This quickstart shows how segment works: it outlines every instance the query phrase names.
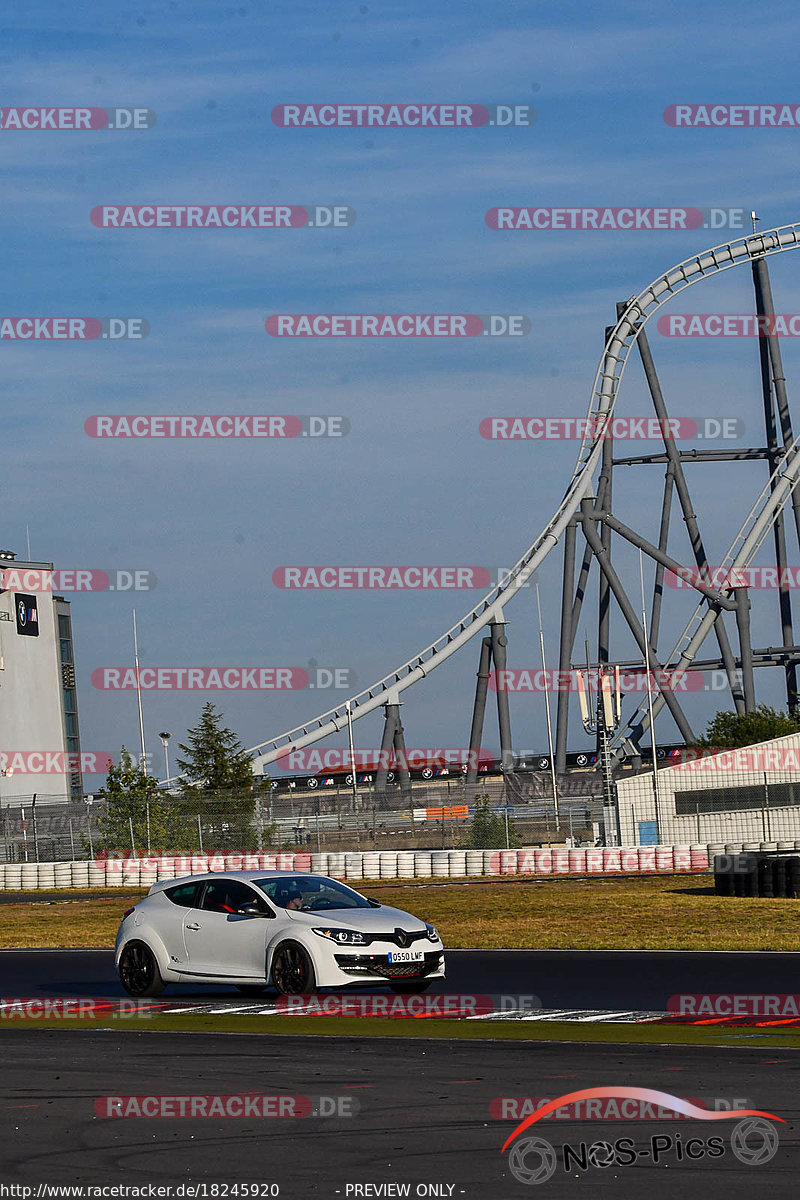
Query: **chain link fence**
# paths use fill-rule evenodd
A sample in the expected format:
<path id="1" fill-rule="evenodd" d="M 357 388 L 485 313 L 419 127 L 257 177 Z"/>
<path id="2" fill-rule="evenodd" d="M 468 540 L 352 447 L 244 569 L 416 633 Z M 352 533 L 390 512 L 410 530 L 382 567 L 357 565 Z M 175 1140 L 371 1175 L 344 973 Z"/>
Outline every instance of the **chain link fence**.
<path id="1" fill-rule="evenodd" d="M 576 789 L 574 780 L 560 780 L 558 805 L 537 776 L 510 775 L 481 781 L 469 790 L 463 778 L 379 793 L 372 788 L 329 788 L 312 791 L 245 793 L 198 793 L 187 799 L 166 794 L 154 805 L 140 806 L 127 818 L 117 810 L 112 824 L 103 798 L 79 801 L 51 796 L 10 798 L 0 802 L 0 863 L 80 861 L 113 851 L 137 855 L 153 852 L 264 850 L 268 849 L 336 851 L 467 848 L 470 844 L 470 830 L 476 798 L 486 796 L 502 831 L 499 844 L 529 846 L 554 844 L 595 845 L 602 837 L 602 804 L 595 783 Z"/>
<path id="2" fill-rule="evenodd" d="M 793 767 L 761 769 L 757 755 L 748 763 L 746 749 L 658 771 L 654 782 L 652 770 L 618 784 L 617 790 L 621 832 L 626 844 L 634 845 L 658 838 L 660 842 L 721 844 L 739 842 L 756 844 L 800 840 L 800 770 Z"/>

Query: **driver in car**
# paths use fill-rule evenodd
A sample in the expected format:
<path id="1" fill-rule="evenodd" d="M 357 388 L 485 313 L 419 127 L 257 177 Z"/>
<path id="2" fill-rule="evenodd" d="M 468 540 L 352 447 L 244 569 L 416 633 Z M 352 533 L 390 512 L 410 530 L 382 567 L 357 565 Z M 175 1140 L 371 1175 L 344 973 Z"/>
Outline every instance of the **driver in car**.
<path id="1" fill-rule="evenodd" d="M 301 909 L 303 904 L 302 895 L 296 885 L 285 885 L 277 890 L 275 898 L 276 904 L 283 908 L 295 911 Z"/>

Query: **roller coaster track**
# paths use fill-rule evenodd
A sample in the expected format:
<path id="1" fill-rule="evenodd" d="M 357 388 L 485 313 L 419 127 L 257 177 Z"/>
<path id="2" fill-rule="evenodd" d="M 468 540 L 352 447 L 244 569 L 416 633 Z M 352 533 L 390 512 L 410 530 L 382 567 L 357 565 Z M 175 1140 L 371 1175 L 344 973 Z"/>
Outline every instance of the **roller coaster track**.
<path id="1" fill-rule="evenodd" d="M 426 648 L 368 688 L 309 721 L 249 749 L 255 767 L 268 765 L 290 749 L 300 749 L 348 727 L 347 703 L 353 722 L 389 703 L 397 703 L 401 693 L 431 673 L 492 622 L 503 622 L 503 609 L 542 564 L 580 510 L 581 502 L 593 493 L 594 477 L 602 454 L 604 429 L 613 415 L 617 395 L 631 349 L 650 318 L 671 298 L 698 282 L 735 266 L 800 246 L 800 224 L 790 224 L 725 243 L 685 260 L 653 281 L 629 303 L 608 336 L 593 385 L 585 430 L 576 465 L 563 499 L 549 522 L 503 580 L 460 620 Z M 796 485 L 800 468 L 800 438 L 786 450 L 773 476 L 774 491 L 768 483 L 745 522 L 726 559 L 733 568 L 747 566 Z M 689 667 L 697 649 L 714 624 L 717 613 L 698 605 L 671 657 L 681 654 L 676 668 L 679 676 Z M 663 697 L 656 697 L 656 707 L 663 705 Z"/>

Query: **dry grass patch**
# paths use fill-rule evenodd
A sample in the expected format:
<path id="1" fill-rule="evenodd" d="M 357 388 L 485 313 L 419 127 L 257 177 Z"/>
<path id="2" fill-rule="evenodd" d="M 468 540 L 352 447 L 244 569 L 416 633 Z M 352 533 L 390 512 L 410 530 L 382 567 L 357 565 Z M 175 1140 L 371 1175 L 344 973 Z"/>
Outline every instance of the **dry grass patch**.
<path id="1" fill-rule="evenodd" d="M 358 889 L 392 906 L 405 909 L 437 925 L 447 948 L 751 950 L 800 951 L 800 906 L 793 900 L 732 899 L 715 896 L 709 875 L 637 879 L 565 880 L 429 885 L 388 885 L 385 881 L 359 884 Z M 64 892 L 58 902 L 0 906 L 0 948 L 59 947 L 112 947 L 121 915 L 144 892 L 119 892 L 110 898 L 74 899 Z"/>
<path id="2" fill-rule="evenodd" d="M 472 887 L 388 888 L 375 884 L 366 889 L 384 902 L 411 911 L 437 925 L 447 947 L 558 949 L 800 950 L 800 904 L 791 900 L 734 899 L 715 896 L 710 875 L 683 877 L 605 880 L 553 880 Z"/>
<path id="3" fill-rule="evenodd" d="M 140 890 L 128 892 L 120 890 L 113 898 L 76 899 L 63 892 L 57 901 L 25 904 L 0 904 L 0 949 L 47 948 L 112 948 L 123 912 L 137 902 L 147 892 Z"/>

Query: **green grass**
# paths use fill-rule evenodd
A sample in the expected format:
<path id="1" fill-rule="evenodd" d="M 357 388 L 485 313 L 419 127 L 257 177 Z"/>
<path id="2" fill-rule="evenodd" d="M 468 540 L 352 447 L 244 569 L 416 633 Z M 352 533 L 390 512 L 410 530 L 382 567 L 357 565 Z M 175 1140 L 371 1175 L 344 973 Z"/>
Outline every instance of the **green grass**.
<path id="1" fill-rule="evenodd" d="M 545 879 L 423 883 L 359 882 L 359 890 L 437 924 L 447 948 L 754 950 L 800 951 L 800 909 L 797 901 L 716 897 L 709 875 L 606 879 Z M 112 947 L 122 911 L 145 893 L 119 889 L 110 897 L 78 898 L 64 891 L 54 903 L 0 905 L 0 948 Z"/>
<path id="2" fill-rule="evenodd" d="M 704 1027 L 680 1025 L 580 1024 L 560 1022 L 530 1022 L 338 1017 L 334 1018 L 262 1017 L 219 1013 L 144 1017 L 110 1017 L 85 1020 L 46 1020 L 0 1019 L 0 1034 L 18 1029 L 65 1029 L 89 1031 L 100 1028 L 137 1033 L 187 1033 L 246 1034 L 265 1036 L 316 1036 L 437 1039 L 441 1038 L 476 1041 L 500 1040 L 610 1044 L 683 1045 L 800 1049 L 800 1029 L 779 1030 L 732 1027 Z"/>

